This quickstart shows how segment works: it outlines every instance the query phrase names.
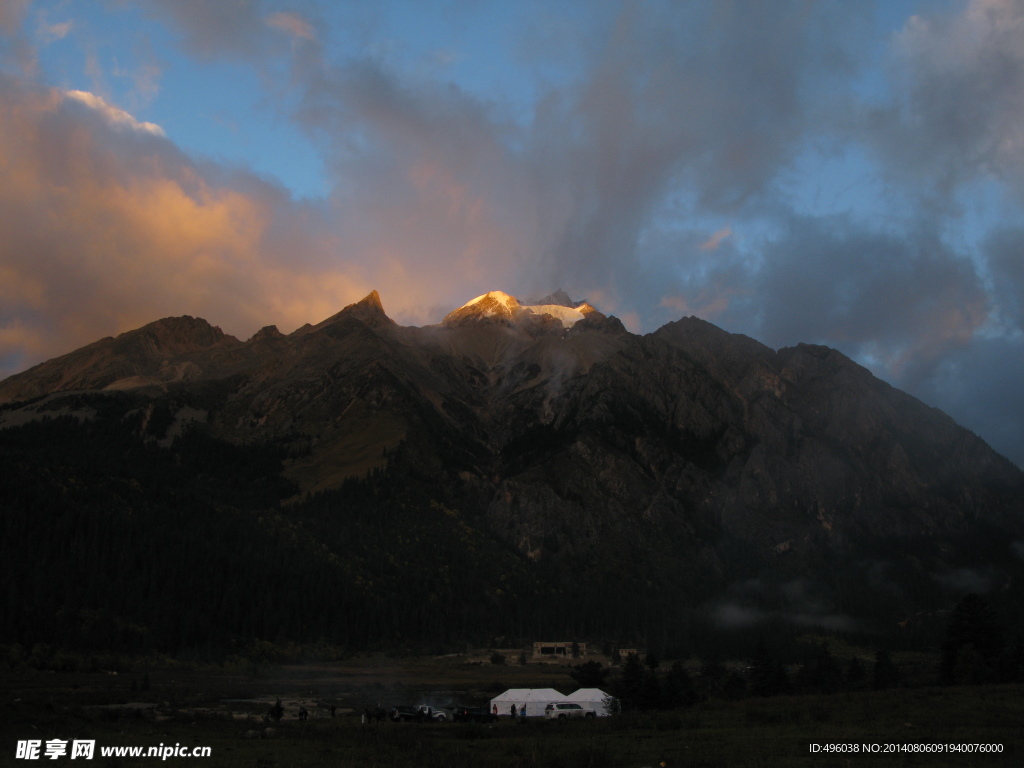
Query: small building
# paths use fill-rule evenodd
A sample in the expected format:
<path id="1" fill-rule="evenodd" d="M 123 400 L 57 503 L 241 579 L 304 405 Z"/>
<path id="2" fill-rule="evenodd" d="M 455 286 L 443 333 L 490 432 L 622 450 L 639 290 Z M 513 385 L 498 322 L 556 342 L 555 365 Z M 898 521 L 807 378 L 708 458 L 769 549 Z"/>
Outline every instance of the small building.
<path id="1" fill-rule="evenodd" d="M 586 643 L 579 643 L 560 641 L 562 642 L 535 642 L 533 645 L 533 659 L 571 658 L 573 655 L 573 646 L 575 645 L 580 657 L 587 656 Z"/>

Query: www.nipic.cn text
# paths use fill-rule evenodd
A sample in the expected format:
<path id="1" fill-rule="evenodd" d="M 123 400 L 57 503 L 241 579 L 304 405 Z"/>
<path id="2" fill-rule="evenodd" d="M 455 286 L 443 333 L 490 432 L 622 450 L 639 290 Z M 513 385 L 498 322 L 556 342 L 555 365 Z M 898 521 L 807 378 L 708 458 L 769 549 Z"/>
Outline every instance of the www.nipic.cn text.
<path id="1" fill-rule="evenodd" d="M 74 740 L 52 739 L 50 740 L 18 740 L 16 748 L 15 759 L 28 760 L 53 759 L 64 757 L 71 759 L 93 760 L 97 752 L 95 740 Z M 98 750 L 100 757 L 149 757 L 164 760 L 171 758 L 197 758 L 210 757 L 212 753 L 211 747 L 196 746 L 192 748 L 178 744 L 172 745 L 161 744 L 157 746 L 144 747 L 140 746 L 101 746 Z"/>

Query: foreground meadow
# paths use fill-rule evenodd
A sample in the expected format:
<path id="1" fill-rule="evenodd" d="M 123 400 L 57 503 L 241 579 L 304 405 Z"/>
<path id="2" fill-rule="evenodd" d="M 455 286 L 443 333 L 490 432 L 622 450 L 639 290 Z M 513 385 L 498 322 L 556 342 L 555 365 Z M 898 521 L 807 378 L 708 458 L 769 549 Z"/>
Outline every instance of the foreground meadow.
<path id="1" fill-rule="evenodd" d="M 681 711 L 629 714 L 595 721 L 549 722 L 538 718 L 516 724 L 504 718 L 494 725 L 362 723 L 363 706 L 387 706 L 424 700 L 479 703 L 498 687 L 555 685 L 568 690 L 564 668 L 533 665 L 501 669 L 433 660 L 389 660 L 376 658 L 335 665 L 283 667 L 254 675 L 234 675 L 208 670 L 170 668 L 114 673 L 10 673 L 2 680 L 4 695 L 0 712 L 0 765 L 66 765 L 132 766 L 197 764 L 230 768 L 285 768 L 303 766 L 415 768 L 641 768 L 645 766 L 761 767 L 770 766 L 916 766 L 965 768 L 1024 764 L 1024 686 L 938 688 L 924 687 L 815 696 L 783 696 L 770 699 L 711 700 Z M 98 749 L 91 763 L 80 759 L 16 759 L 19 740 L 95 740 Z M 209 758 L 101 756 L 100 746 L 159 746 L 180 748 L 210 747 Z M 917 745 L 996 744 L 1002 752 L 921 752 Z M 280 697 L 285 716 L 268 729 L 262 715 Z M 847 745 L 856 752 L 827 753 L 828 744 Z M 864 754 L 865 745 L 879 745 L 880 753 Z M 300 707 L 310 714 L 300 721 Z"/>

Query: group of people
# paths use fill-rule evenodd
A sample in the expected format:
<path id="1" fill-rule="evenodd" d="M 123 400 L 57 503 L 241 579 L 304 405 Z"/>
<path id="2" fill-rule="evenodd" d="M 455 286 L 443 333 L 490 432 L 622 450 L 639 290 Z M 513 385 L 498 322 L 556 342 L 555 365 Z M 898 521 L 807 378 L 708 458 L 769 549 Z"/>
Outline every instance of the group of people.
<path id="1" fill-rule="evenodd" d="M 272 720 L 276 722 L 280 722 L 284 715 L 284 708 L 280 698 L 278 698 L 273 706 L 264 714 L 263 719 L 266 724 Z M 309 718 L 309 712 L 304 706 L 300 706 L 298 711 L 297 716 L 300 721 L 307 721 Z M 330 715 L 333 719 L 336 715 L 336 705 L 330 705 Z"/>
<path id="2" fill-rule="evenodd" d="M 526 704 L 523 704 L 518 710 L 515 704 L 513 703 L 510 708 L 510 714 L 513 719 L 517 717 L 524 718 L 526 717 Z M 494 715 L 499 715 L 497 704 L 494 704 L 492 710 Z"/>

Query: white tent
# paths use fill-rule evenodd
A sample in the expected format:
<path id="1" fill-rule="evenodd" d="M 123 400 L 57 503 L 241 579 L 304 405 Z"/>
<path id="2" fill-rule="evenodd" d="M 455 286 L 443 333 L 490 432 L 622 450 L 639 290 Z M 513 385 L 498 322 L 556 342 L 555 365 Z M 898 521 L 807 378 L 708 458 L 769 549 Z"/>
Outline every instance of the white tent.
<path id="1" fill-rule="evenodd" d="M 610 695 L 597 688 L 581 688 L 565 697 L 564 701 L 571 701 L 592 708 L 599 717 L 610 715 L 607 704 Z"/>
<path id="2" fill-rule="evenodd" d="M 490 705 L 492 712 L 496 706 L 498 714 L 502 716 L 509 716 L 511 712 L 511 706 L 515 704 L 517 715 L 526 707 L 526 717 L 538 717 L 543 716 L 546 705 L 566 700 L 566 696 L 553 689 L 547 688 L 545 689 L 510 689 L 491 700 Z"/>

